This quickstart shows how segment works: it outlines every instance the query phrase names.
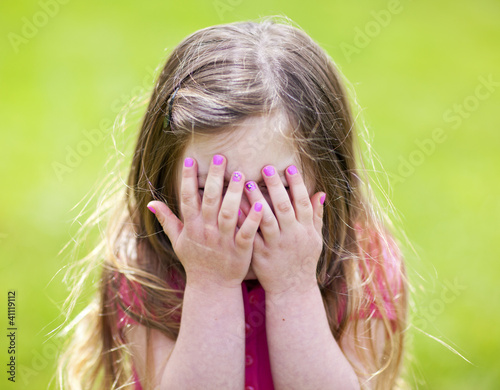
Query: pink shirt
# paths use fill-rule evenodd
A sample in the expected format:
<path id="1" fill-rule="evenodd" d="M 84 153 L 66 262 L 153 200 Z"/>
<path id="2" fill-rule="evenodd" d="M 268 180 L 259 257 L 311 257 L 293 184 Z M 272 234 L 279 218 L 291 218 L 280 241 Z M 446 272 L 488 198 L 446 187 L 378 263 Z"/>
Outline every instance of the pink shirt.
<path id="1" fill-rule="evenodd" d="M 265 291 L 257 280 L 247 280 L 242 282 L 242 290 L 245 315 L 246 337 L 245 360 L 245 390 L 270 390 L 274 389 L 271 371 L 265 324 Z M 384 249 L 381 258 L 379 252 L 375 246 L 370 243 L 369 252 L 374 259 L 385 260 L 386 273 L 390 283 L 393 294 L 397 294 L 401 287 L 401 280 L 399 276 L 399 253 L 394 242 L 390 240 L 390 250 Z M 131 292 L 127 287 L 125 280 L 122 275 L 119 297 L 126 306 L 131 306 L 132 310 L 140 311 L 141 302 L 137 295 Z M 382 292 L 386 309 L 390 320 L 396 319 L 394 307 L 390 304 L 387 290 L 383 288 L 382 277 L 379 272 L 375 272 Z M 136 323 L 133 319 L 126 315 L 118 305 L 119 317 L 119 327 L 121 336 L 124 325 Z M 368 309 L 359 313 L 359 318 L 365 318 L 371 315 L 377 318 L 383 317 L 372 302 Z M 346 300 L 341 293 L 341 305 L 338 315 L 339 322 L 345 311 Z M 136 390 L 142 390 L 137 374 L 134 369 L 136 384 Z M 370 291 L 366 291 L 368 295 L 373 301 L 373 296 Z M 136 285 L 137 289 L 140 296 L 140 286 Z M 364 276 L 362 270 L 360 275 Z M 343 292 L 345 294 L 345 284 Z"/>
<path id="2" fill-rule="evenodd" d="M 261 390 L 274 389 L 270 365 L 265 323 L 265 291 L 257 280 L 247 280 L 242 282 L 242 287 L 245 316 L 246 339 L 245 356 L 245 390 Z"/>
<path id="3" fill-rule="evenodd" d="M 261 390 L 274 389 L 270 366 L 265 324 L 265 291 L 257 280 L 249 280 L 241 282 L 245 315 L 246 348 L 245 355 L 245 390 Z M 130 306 L 133 311 L 139 313 L 141 312 L 141 296 L 140 286 L 132 281 L 135 291 L 131 291 L 128 287 L 125 279 L 122 274 L 116 274 L 120 279 L 120 288 L 118 296 L 126 306 Z M 130 317 L 118 306 L 118 315 L 119 319 L 118 328 L 120 332 L 120 336 L 124 339 L 123 334 L 124 327 L 129 324 L 136 324 L 136 321 Z M 134 367 L 134 378 L 136 382 L 135 390 L 143 390 Z"/>

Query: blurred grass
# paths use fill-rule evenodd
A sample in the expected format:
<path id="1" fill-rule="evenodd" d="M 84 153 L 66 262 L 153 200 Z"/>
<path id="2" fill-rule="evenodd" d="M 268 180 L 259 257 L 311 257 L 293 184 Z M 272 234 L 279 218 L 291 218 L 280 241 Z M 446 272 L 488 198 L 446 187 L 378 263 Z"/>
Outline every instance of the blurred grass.
<path id="1" fill-rule="evenodd" d="M 60 324 L 59 308 L 67 295 L 58 272 L 69 260 L 56 254 L 74 234 L 79 224 L 70 225 L 80 208 L 70 211 L 105 174 L 103 166 L 112 148 L 109 137 L 92 148 L 77 166 L 59 180 L 52 163 L 64 163 L 69 148 L 75 148 L 85 139 L 84 131 L 98 128 L 103 120 L 113 122 L 120 107 L 142 86 L 151 87 L 151 72 L 183 37 L 205 26 L 283 13 L 296 22 L 328 51 L 354 87 L 373 138 L 373 145 L 392 181 L 391 197 L 418 255 L 408 252 L 407 266 L 416 290 L 417 317 L 424 331 L 444 341 L 474 364 L 469 364 L 428 336 L 412 330 L 413 360 L 408 364 L 413 388 L 446 389 L 497 389 L 500 385 L 498 362 L 500 314 L 494 308 L 500 294 L 495 282 L 500 271 L 498 245 L 500 208 L 498 183 L 500 134 L 497 112 L 500 101 L 498 87 L 461 121 L 457 129 L 445 120 L 445 113 L 473 95 L 480 75 L 499 81 L 500 4 L 496 1 L 400 2 L 402 10 L 359 51 L 348 58 L 341 43 L 354 45 L 357 27 L 363 30 L 376 20 L 373 13 L 387 9 L 388 2 L 355 3 L 318 1 L 311 5 L 296 1 L 201 1 L 140 3 L 129 1 L 103 3 L 92 1 L 61 4 L 55 15 L 41 24 L 42 3 L 33 1 L 3 4 L 0 16 L 1 41 L 0 86 L 2 190 L 0 194 L 1 283 L 5 297 L 8 289 L 17 289 L 18 351 L 18 380 L 12 388 L 46 389 L 55 368 L 55 342 L 46 335 Z M 447 138 L 408 176 L 399 181 L 402 160 L 418 149 L 415 142 L 431 137 L 434 128 L 442 128 Z M 15 50 L 9 40 L 9 33 L 21 34 L 24 23 L 38 16 L 38 32 Z M 442 296 L 447 284 L 455 281 L 464 288 L 444 302 Z M 6 337 L 1 338 L 0 361 L 7 363 Z M 5 316 L 1 327 L 7 328 Z"/>

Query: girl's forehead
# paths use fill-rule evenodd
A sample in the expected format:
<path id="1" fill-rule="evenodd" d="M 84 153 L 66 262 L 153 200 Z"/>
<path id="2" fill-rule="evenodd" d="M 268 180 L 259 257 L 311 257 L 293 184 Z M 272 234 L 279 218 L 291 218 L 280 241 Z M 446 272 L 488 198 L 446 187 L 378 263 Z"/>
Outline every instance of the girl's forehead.
<path id="1" fill-rule="evenodd" d="M 285 127 L 283 119 L 272 117 L 251 117 L 227 130 L 214 134 L 199 134 L 193 135 L 184 151 L 184 157 L 194 157 L 201 160 L 209 161 L 214 154 L 222 154 L 226 156 L 230 165 L 229 155 L 233 156 L 232 160 L 237 159 L 241 164 L 255 161 L 256 158 L 267 160 L 276 160 L 287 159 L 293 161 L 296 154 L 296 151 L 292 141 L 290 128 Z M 272 161 L 268 161 L 267 164 L 272 164 Z"/>
<path id="2" fill-rule="evenodd" d="M 292 146 L 291 126 L 282 113 L 276 113 L 269 116 L 252 116 L 216 133 L 197 133 L 192 136 L 189 144 L 195 146 L 201 150 L 209 151 L 218 150 L 228 150 L 242 146 L 250 146 L 256 149 L 260 149 L 271 144 L 275 147 L 279 148 Z"/>
<path id="3" fill-rule="evenodd" d="M 276 132 L 265 132 L 261 130 L 249 132 L 236 131 L 238 132 L 229 132 L 224 134 L 200 136 L 194 138 L 190 141 L 185 149 L 184 155 L 193 153 L 201 158 L 211 157 L 215 154 L 239 154 L 241 158 L 252 158 L 259 154 L 264 154 L 268 153 L 277 156 L 294 154 L 296 151 L 291 142 L 282 135 Z"/>
<path id="4" fill-rule="evenodd" d="M 244 172 L 246 176 L 257 177 L 264 165 L 273 165 L 278 171 L 283 170 L 290 165 L 295 165 L 299 164 L 298 154 L 291 146 L 281 140 L 269 140 L 259 143 L 254 143 L 253 140 L 246 138 L 239 138 L 236 142 L 215 144 L 211 143 L 197 142 L 190 143 L 185 150 L 183 158 L 190 157 L 195 158 L 198 164 L 198 172 L 200 176 L 207 175 L 212 159 L 215 154 L 221 154 L 225 156 L 227 160 L 226 170 L 230 174 L 234 171 L 238 170 Z"/>

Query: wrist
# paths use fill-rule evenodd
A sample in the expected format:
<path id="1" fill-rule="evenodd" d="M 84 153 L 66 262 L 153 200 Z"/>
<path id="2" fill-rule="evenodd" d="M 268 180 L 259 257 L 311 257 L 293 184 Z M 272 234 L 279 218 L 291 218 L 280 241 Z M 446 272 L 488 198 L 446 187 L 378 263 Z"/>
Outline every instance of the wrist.
<path id="1" fill-rule="evenodd" d="M 236 291 L 241 290 L 241 285 L 242 281 L 235 280 L 231 281 L 226 281 L 218 279 L 192 275 L 188 274 L 186 276 L 186 289 L 188 286 L 191 290 L 195 290 L 202 291 L 208 293 L 216 293 L 225 292 L 231 293 L 232 291 Z"/>
<path id="2" fill-rule="evenodd" d="M 264 289 L 266 296 L 266 300 L 274 301 L 289 300 L 294 300 L 303 299 L 309 296 L 316 295 L 317 293 L 321 294 L 319 287 L 316 280 L 307 282 L 293 285 L 287 287 L 281 286 L 281 288 Z"/>

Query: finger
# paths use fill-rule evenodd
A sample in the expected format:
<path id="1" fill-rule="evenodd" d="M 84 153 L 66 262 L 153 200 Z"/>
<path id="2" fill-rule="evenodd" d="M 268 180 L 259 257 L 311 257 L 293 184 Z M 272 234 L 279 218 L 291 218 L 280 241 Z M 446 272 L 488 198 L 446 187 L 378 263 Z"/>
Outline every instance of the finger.
<path id="1" fill-rule="evenodd" d="M 313 223 L 316 230 L 322 237 L 323 218 L 324 214 L 324 205 L 326 198 L 326 193 L 322 192 L 314 194 L 311 200 L 313 211 Z"/>
<path id="2" fill-rule="evenodd" d="M 235 244 L 239 247 L 243 249 L 248 249 L 253 246 L 253 242 L 263 215 L 263 204 L 260 202 L 255 202 L 252 207 L 249 213 L 235 237 Z"/>
<path id="3" fill-rule="evenodd" d="M 200 209 L 200 196 L 198 192 L 198 178 L 197 176 L 198 168 L 196 160 L 191 158 L 187 157 L 184 162 L 182 173 L 181 189 L 180 194 L 180 206 L 184 222 L 185 224 L 187 221 L 194 220 L 199 215 Z"/>
<path id="4" fill-rule="evenodd" d="M 233 172 L 233 173 L 223 200 L 218 217 L 218 223 L 220 234 L 226 234 L 233 233 L 230 237 L 234 237 L 235 228 L 239 218 L 238 211 L 242 196 L 244 184 L 244 175 L 238 171 Z"/>
<path id="5" fill-rule="evenodd" d="M 246 218 L 246 215 L 244 211 L 243 211 L 240 206 L 238 213 L 238 217 L 237 226 L 240 229 Z M 248 211 L 250 211 L 249 209 Z"/>
<path id="6" fill-rule="evenodd" d="M 250 213 L 250 210 L 252 206 L 248 198 L 245 193 L 245 196 L 242 196 L 242 197 L 240 205 L 240 209 L 245 217 Z M 244 187 L 245 189 L 245 184 Z"/>
<path id="7" fill-rule="evenodd" d="M 292 165 L 285 170 L 287 182 L 289 183 L 290 189 L 293 199 L 293 205 L 295 212 L 296 219 L 303 224 L 311 224 L 313 221 L 313 207 L 310 200 L 308 191 L 306 187 L 301 174 L 298 170 L 296 166 Z"/>
<path id="8" fill-rule="evenodd" d="M 209 170 L 205 186 L 201 208 L 204 221 L 204 223 L 212 226 L 216 226 L 218 221 L 218 217 L 221 205 L 221 200 L 224 183 L 224 176 L 226 165 L 226 159 L 221 155 L 216 154 L 213 157 Z"/>
<path id="9" fill-rule="evenodd" d="M 268 165 L 262 169 L 262 174 L 274 208 L 274 212 L 278 221 L 280 228 L 282 229 L 292 225 L 296 221 L 296 217 L 293 205 L 283 183 L 272 165 Z"/>
<path id="10" fill-rule="evenodd" d="M 150 211 L 153 212 L 163 228 L 164 231 L 168 237 L 173 247 L 175 247 L 175 244 L 183 228 L 183 224 L 164 202 L 156 201 L 150 201 L 147 206 Z"/>
<path id="11" fill-rule="evenodd" d="M 263 206 L 263 214 L 262 219 L 260 223 L 260 230 L 263 238 L 267 241 L 273 240 L 280 236 L 280 227 L 275 217 L 271 208 L 254 181 L 248 181 L 245 185 L 245 192 L 247 197 L 251 204 L 253 204 L 256 202 L 261 202 Z"/>
<path id="12" fill-rule="evenodd" d="M 235 229 L 234 238 L 234 240 L 243 223 L 245 219 L 245 215 L 244 214 L 241 210 L 241 207 L 238 212 L 238 219 L 237 224 Z"/>

